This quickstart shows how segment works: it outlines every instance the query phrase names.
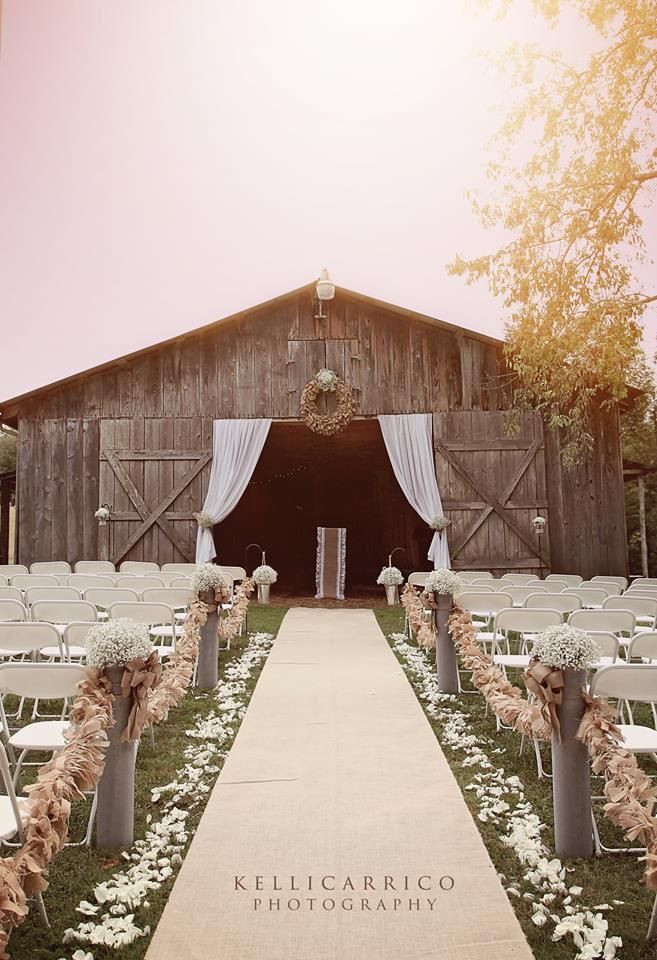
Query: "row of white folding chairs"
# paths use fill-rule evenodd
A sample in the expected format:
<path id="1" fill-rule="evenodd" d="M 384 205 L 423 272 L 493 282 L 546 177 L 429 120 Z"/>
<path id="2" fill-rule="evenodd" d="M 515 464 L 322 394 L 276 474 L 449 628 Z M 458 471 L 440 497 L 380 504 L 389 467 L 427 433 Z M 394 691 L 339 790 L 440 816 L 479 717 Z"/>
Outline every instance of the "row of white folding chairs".
<path id="1" fill-rule="evenodd" d="M 86 648 L 82 640 L 92 625 L 98 621 L 98 610 L 89 600 L 72 601 L 38 601 L 32 606 L 30 618 L 25 607 L 11 611 L 16 616 L 0 621 L 0 657 L 14 657 L 8 638 L 26 637 L 25 644 L 33 643 L 29 650 L 39 650 L 43 656 L 53 658 L 63 655 L 68 659 L 85 656 Z M 175 649 L 175 638 L 181 635 L 184 628 L 176 619 L 176 611 L 172 605 L 159 600 L 118 600 L 110 604 L 107 610 L 108 620 L 125 618 L 145 624 L 161 657 L 169 656 Z"/>
<path id="2" fill-rule="evenodd" d="M 120 564 L 118 572 L 111 561 L 91 560 L 93 561 L 78 561 L 73 570 L 67 561 L 44 561 L 31 564 L 29 568 L 22 564 L 0 564 L 0 575 L 9 578 L 15 575 L 63 575 L 80 574 L 105 575 L 118 573 L 125 574 L 131 573 L 142 575 L 149 573 L 161 573 L 191 576 L 197 568 L 197 563 L 166 563 L 161 566 L 154 562 L 125 561 Z M 233 579 L 242 580 L 246 578 L 246 569 L 240 566 L 222 565 L 222 569 L 233 572 Z"/>
<path id="3" fill-rule="evenodd" d="M 82 592 L 70 587 L 33 587 L 23 593 L 12 587 L 0 588 L 0 620 L 15 619 L 11 616 L 12 604 L 21 604 L 28 613 L 35 604 L 47 603 L 74 604 L 87 601 L 100 610 L 105 610 L 111 604 L 118 601 L 159 601 L 168 603 L 176 609 L 185 610 L 193 596 L 191 587 L 159 587 L 155 586 L 138 590 L 120 587 L 90 588 Z"/>

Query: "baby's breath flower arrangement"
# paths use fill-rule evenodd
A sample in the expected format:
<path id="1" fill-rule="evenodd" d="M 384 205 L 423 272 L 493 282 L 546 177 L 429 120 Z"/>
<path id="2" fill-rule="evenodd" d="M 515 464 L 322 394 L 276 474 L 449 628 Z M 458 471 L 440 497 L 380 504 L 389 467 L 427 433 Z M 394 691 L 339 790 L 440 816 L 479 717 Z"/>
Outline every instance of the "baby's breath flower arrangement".
<path id="1" fill-rule="evenodd" d="M 402 573 L 397 567 L 391 566 L 383 567 L 377 579 L 377 584 L 387 586 L 398 586 L 402 584 L 404 579 Z"/>
<path id="2" fill-rule="evenodd" d="M 334 371 L 323 367 L 316 375 L 315 379 L 319 388 L 323 392 L 334 392 L 337 386 L 338 378 Z"/>
<path id="3" fill-rule="evenodd" d="M 214 527 L 216 521 L 213 515 L 205 511 L 201 511 L 193 514 L 195 520 L 200 528 L 207 529 Z"/>
<path id="4" fill-rule="evenodd" d="M 451 524 L 451 520 L 443 515 L 433 517 L 430 523 L 430 527 L 438 532 L 442 532 Z"/>
<path id="5" fill-rule="evenodd" d="M 95 625 L 88 632 L 86 642 L 88 664 L 93 667 L 103 667 L 113 665 L 123 666 L 136 659 L 146 660 L 153 651 L 153 647 L 147 625 L 125 618 L 120 618 Z"/>
<path id="6" fill-rule="evenodd" d="M 109 506 L 106 504 L 102 504 L 96 511 L 94 515 L 95 519 L 99 522 L 99 525 L 103 526 L 107 524 L 111 516 L 111 512 Z"/>
<path id="7" fill-rule="evenodd" d="M 252 577 L 256 584 L 261 585 L 270 585 L 276 583 L 278 578 L 277 570 L 268 565 L 264 564 L 257 567 L 253 570 Z"/>
<path id="8" fill-rule="evenodd" d="M 204 563 L 197 567 L 191 579 L 191 585 L 192 589 L 195 593 L 199 593 L 211 590 L 224 589 L 230 589 L 231 585 L 230 581 L 220 567 L 212 563 Z"/>
<path id="9" fill-rule="evenodd" d="M 459 593 L 463 586 L 463 582 L 457 574 L 446 568 L 432 571 L 428 576 L 425 582 L 425 591 L 446 595 Z"/>
<path id="10" fill-rule="evenodd" d="M 581 670 L 591 667 L 601 656 L 600 648 L 592 637 L 581 629 L 564 624 L 547 628 L 537 636 L 532 649 L 532 657 L 553 668 Z"/>

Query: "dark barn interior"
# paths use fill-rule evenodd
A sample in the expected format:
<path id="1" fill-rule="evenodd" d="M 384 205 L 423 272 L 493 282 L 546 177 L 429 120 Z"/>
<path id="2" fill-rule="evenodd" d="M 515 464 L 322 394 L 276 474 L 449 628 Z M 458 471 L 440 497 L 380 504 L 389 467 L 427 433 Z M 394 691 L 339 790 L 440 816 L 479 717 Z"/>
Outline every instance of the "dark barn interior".
<path id="1" fill-rule="evenodd" d="M 431 539 L 426 527 L 409 506 L 392 472 L 377 419 L 354 420 L 344 432 L 333 437 L 320 437 L 298 423 L 273 423 L 264 450 L 248 488 L 234 512 L 214 530 L 219 560 L 235 563 L 242 559 L 249 543 L 258 543 L 266 550 L 267 560 L 279 571 L 278 593 L 306 595 L 314 591 L 317 526 L 342 526 L 347 528 L 346 588 L 351 594 L 377 591 L 376 578 L 394 546 L 404 546 L 405 553 L 397 553 L 393 561 L 403 569 L 422 569 L 429 566 L 425 556 Z M 249 566 L 258 558 L 254 548 L 249 553 Z"/>

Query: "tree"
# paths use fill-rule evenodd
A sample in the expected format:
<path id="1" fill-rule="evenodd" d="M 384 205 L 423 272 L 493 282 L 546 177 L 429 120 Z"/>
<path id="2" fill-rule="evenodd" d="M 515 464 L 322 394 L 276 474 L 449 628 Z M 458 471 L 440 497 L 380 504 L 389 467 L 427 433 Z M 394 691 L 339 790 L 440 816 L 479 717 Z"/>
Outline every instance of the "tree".
<path id="1" fill-rule="evenodd" d="M 643 210 L 657 184 L 656 116 L 657 100 L 657 16 L 654 0 L 532 0 L 549 25 L 574 10 L 591 27 L 597 46 L 582 68 L 533 46 L 515 46 L 510 59 L 515 80 L 527 88 L 521 104 L 512 110 L 495 141 L 496 158 L 488 166 L 488 176 L 495 185 L 494 199 L 472 202 L 484 226 L 502 227 L 511 238 L 495 251 L 467 261 L 458 257 L 448 269 L 472 282 L 486 277 L 492 293 L 501 297 L 507 312 L 507 354 L 516 412 L 532 407 L 542 412 L 549 427 L 564 429 L 564 461 L 573 465 L 586 457 L 594 445 L 587 418 L 594 405 L 613 403 L 626 395 L 627 377 L 641 360 L 642 318 L 648 304 L 657 300 L 657 289 L 645 289 L 637 279 L 636 266 L 645 256 Z M 531 144 L 529 159 L 514 160 L 525 151 Z"/>
<path id="2" fill-rule="evenodd" d="M 16 467 L 16 434 L 13 432 L 5 431 L 5 428 L 0 428 L 0 474 L 13 471 Z"/>

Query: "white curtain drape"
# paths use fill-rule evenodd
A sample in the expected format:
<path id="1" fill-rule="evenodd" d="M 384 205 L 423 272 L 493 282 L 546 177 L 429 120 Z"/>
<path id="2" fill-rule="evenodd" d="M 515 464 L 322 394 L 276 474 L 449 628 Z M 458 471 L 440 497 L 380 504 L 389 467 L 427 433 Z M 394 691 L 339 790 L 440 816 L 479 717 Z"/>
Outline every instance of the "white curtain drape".
<path id="1" fill-rule="evenodd" d="M 426 523 L 430 524 L 433 518 L 444 515 L 436 478 L 433 452 L 431 414 L 412 414 L 407 415 L 379 415 L 378 417 L 387 451 L 397 480 L 411 506 Z M 446 533 L 435 531 L 428 552 L 428 559 L 432 560 L 435 569 L 451 567 Z"/>
<path id="2" fill-rule="evenodd" d="M 213 426 L 213 457 L 208 492 L 203 505 L 203 512 L 209 513 L 218 523 L 231 513 L 243 494 L 259 459 L 271 425 L 271 419 L 235 419 L 231 420 L 215 420 Z M 199 528 L 197 537 L 196 562 L 203 563 L 213 559 L 216 555 L 211 528 Z"/>

